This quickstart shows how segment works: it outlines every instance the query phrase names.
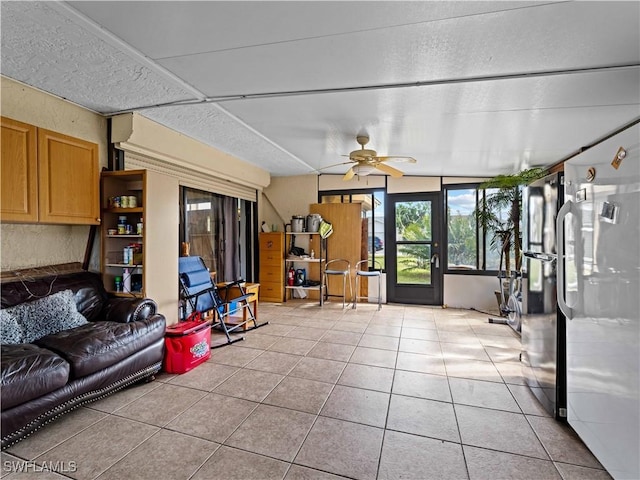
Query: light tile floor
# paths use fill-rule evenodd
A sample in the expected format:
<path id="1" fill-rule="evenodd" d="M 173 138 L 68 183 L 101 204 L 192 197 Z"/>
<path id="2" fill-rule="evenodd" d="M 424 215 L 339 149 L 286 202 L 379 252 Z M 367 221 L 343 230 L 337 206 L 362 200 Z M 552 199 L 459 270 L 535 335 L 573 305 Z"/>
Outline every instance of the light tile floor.
<path id="1" fill-rule="evenodd" d="M 282 305 L 261 303 L 260 320 L 270 324 L 246 333 L 244 341 L 212 351 L 211 360 L 184 375 L 160 374 L 155 382 L 138 385 L 71 413 L 2 453 L 2 478 L 151 479 L 242 479 L 494 479 L 610 479 L 609 475 L 569 428 L 549 417 L 524 385 L 518 362 L 520 339 L 508 326 L 487 323 L 487 316 L 474 311 L 385 304 L 380 312 L 372 305 L 359 305 L 357 310 L 343 309 L 341 303 L 318 304 L 293 301 Z M 29 473 L 7 473 L 14 462 L 23 462 Z M 35 474 L 36 465 L 46 465 L 59 473 Z"/>

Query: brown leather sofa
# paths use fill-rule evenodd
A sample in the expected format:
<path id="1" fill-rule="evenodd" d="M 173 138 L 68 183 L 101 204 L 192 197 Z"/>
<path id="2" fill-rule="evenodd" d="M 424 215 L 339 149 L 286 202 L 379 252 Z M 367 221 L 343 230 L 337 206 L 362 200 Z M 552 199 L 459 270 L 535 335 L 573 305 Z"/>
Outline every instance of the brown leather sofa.
<path id="1" fill-rule="evenodd" d="M 164 351 L 165 316 L 156 313 L 156 303 L 151 299 L 109 297 L 98 274 L 83 271 L 61 275 L 53 275 L 33 280 L 23 279 L 1 284 L 1 307 L 6 308 L 65 290 L 72 290 L 78 311 L 88 320 L 87 324 L 45 336 L 31 343 L 1 345 L 1 414 L 2 450 L 7 448 L 63 414 L 140 381 L 150 379 L 161 369 Z"/>

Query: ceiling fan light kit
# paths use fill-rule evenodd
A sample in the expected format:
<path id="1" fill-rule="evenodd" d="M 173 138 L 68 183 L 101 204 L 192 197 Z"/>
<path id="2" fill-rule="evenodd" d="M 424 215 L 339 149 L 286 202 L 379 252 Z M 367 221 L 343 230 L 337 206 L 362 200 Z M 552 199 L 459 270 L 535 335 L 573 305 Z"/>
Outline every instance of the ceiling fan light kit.
<path id="1" fill-rule="evenodd" d="M 367 176 L 374 172 L 377 168 L 373 165 L 367 164 L 360 164 L 353 167 L 352 167 L 354 171 L 355 175 L 362 176 Z"/>
<path id="2" fill-rule="evenodd" d="M 352 151 L 348 156 L 350 161 L 356 163 L 347 172 L 342 179 L 346 181 L 352 179 L 355 175 L 362 176 L 367 176 L 373 173 L 377 170 L 384 174 L 387 174 L 397 178 L 403 176 L 403 172 L 395 168 L 385 164 L 382 162 L 395 161 L 399 161 L 409 163 L 416 163 L 415 159 L 411 157 L 401 156 L 378 156 L 376 151 L 364 148 L 369 141 L 369 137 L 365 135 L 359 135 L 356 137 L 357 143 L 361 145 L 361 149 Z"/>

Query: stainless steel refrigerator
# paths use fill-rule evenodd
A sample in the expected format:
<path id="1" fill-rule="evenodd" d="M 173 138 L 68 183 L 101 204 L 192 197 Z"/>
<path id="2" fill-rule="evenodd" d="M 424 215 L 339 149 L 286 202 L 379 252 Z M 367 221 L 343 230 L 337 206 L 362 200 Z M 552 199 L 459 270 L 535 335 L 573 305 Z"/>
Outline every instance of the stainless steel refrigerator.
<path id="1" fill-rule="evenodd" d="M 564 419 L 566 414 L 565 318 L 557 304 L 556 292 L 558 287 L 556 271 L 557 266 L 556 223 L 557 213 L 564 200 L 563 173 L 556 173 L 533 182 L 525 188 L 523 196 L 523 281 L 521 338 L 522 346 L 521 362 L 523 376 L 527 385 L 547 411 L 557 419 Z"/>
<path id="2" fill-rule="evenodd" d="M 559 284 L 565 288 L 558 288 L 558 303 L 566 317 L 567 401 L 567 419 L 569 424 L 612 476 L 617 479 L 640 479 L 640 180 L 640 125 L 636 124 L 573 158 L 565 163 L 565 202 L 558 215 L 558 256 L 564 258 L 558 269 Z"/>

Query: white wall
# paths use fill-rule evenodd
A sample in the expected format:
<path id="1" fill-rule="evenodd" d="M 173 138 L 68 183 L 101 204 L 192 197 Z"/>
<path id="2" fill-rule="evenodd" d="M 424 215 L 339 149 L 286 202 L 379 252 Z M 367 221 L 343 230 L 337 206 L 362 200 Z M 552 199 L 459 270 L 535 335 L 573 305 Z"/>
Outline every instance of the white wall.
<path id="1" fill-rule="evenodd" d="M 1 98 L 1 110 L 2 116 L 86 140 L 98 144 L 99 151 L 100 167 L 107 165 L 107 123 L 105 118 L 93 112 L 28 86 L 0 76 Z M 83 261 L 90 228 L 89 226 L 47 225 L 33 224 L 4 224 L 0 224 L 1 248 L 0 269 L 3 271 L 56 264 Z M 95 245 L 90 268 L 99 271 L 99 245 Z"/>
<path id="2" fill-rule="evenodd" d="M 494 292 L 498 287 L 498 281 L 496 276 L 472 275 L 461 275 L 445 274 L 443 285 L 443 304 L 453 308 L 474 308 L 479 310 L 493 312 L 498 315 L 498 306 Z"/>

